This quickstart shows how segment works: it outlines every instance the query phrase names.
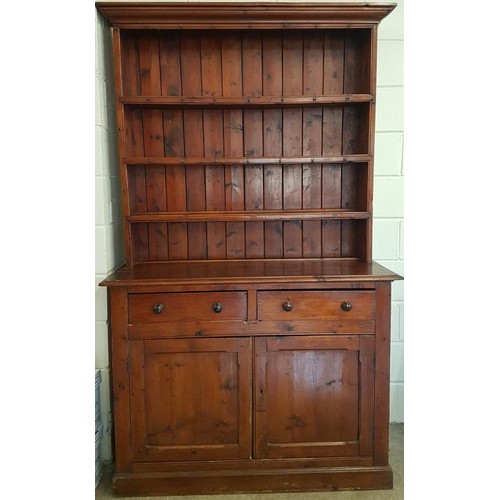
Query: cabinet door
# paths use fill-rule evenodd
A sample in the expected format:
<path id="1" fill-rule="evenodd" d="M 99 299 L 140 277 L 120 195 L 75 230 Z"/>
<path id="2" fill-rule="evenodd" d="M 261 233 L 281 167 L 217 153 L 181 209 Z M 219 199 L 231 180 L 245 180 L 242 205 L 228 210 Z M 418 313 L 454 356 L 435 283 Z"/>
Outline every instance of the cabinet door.
<path id="1" fill-rule="evenodd" d="M 260 458 L 324 457 L 358 457 L 373 455 L 373 430 L 374 380 L 373 376 L 374 352 L 374 341 L 372 336 L 352 336 L 267 337 L 255 340 L 255 457 Z"/>
<path id="2" fill-rule="evenodd" d="M 249 338 L 229 339 L 174 339 L 135 341 L 131 342 L 131 364 L 132 446 L 135 462 L 159 461 L 208 460 L 249 458 L 251 453 L 251 361 L 251 343 Z"/>

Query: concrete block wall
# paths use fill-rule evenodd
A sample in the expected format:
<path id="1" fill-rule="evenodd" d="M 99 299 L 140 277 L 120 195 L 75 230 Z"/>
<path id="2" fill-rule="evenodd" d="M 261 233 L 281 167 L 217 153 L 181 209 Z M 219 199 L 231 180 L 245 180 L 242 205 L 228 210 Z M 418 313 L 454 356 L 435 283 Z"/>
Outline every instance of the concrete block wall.
<path id="1" fill-rule="evenodd" d="M 404 275 L 403 232 L 404 227 L 403 216 L 404 179 L 403 158 L 404 127 L 403 104 L 404 17 L 404 2 L 400 0 L 396 9 L 380 24 L 377 60 L 377 99 L 375 151 L 373 259 L 400 275 Z M 392 287 L 390 394 L 390 422 L 404 422 L 404 281 L 396 281 Z"/>
<path id="2" fill-rule="evenodd" d="M 95 367 L 101 370 L 102 382 L 100 387 L 101 399 L 101 416 L 104 427 L 104 435 L 101 444 L 102 460 L 106 461 L 111 459 L 111 426 L 109 362 L 106 289 L 97 284 L 124 262 L 123 235 L 123 225 L 121 221 L 121 209 L 119 175 L 119 167 L 113 74 L 111 35 L 109 27 L 103 17 L 96 10 L 95 41 L 95 202 L 95 359 Z"/>
<path id="3" fill-rule="evenodd" d="M 96 296 L 95 327 L 95 365 L 102 370 L 103 381 L 101 387 L 102 420 L 106 426 L 101 448 L 103 461 L 111 459 L 111 419 L 109 393 L 109 360 L 108 351 L 106 291 L 96 285 L 124 261 L 122 241 L 123 229 L 120 219 L 121 215 L 114 97 L 111 40 L 110 33 L 103 18 L 96 12 L 96 54 L 95 58 L 96 100 L 95 122 L 96 140 L 95 209 L 96 218 L 95 227 L 96 254 L 95 261 Z M 373 259 L 402 276 L 403 272 L 403 82 L 403 1 L 398 1 L 398 7 L 380 24 L 378 53 L 376 134 L 375 141 L 374 226 Z M 393 283 L 392 314 L 390 414 L 390 422 L 403 422 L 404 416 L 403 311 L 404 302 L 403 281 Z"/>

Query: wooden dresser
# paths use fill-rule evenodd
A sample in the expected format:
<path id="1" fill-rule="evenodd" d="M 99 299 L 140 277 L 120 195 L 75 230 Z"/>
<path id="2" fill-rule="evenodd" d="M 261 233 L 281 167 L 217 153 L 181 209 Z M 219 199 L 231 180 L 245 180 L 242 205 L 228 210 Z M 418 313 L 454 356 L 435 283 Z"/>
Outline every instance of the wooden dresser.
<path id="1" fill-rule="evenodd" d="M 126 264 L 101 284 L 108 287 L 116 470 L 112 481 L 117 495 L 185 494 L 392 488 L 392 472 L 388 462 L 389 378 L 391 282 L 400 277 L 371 260 L 377 26 L 396 4 L 328 3 L 105 3 L 96 6 L 112 27 Z"/>

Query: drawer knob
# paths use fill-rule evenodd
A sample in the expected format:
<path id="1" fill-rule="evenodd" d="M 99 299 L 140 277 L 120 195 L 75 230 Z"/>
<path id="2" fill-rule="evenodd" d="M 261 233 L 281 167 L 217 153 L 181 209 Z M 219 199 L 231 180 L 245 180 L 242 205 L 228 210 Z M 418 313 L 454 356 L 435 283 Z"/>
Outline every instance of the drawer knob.
<path id="1" fill-rule="evenodd" d="M 290 300 L 287 299 L 287 300 L 282 303 L 282 307 L 284 311 L 288 312 L 292 310 L 293 309 L 293 305 Z"/>
<path id="2" fill-rule="evenodd" d="M 223 307 L 221 303 L 219 301 L 212 306 L 213 311 L 216 313 L 220 313 L 222 311 Z"/>
<path id="3" fill-rule="evenodd" d="M 161 314 L 164 310 L 164 305 L 162 304 L 155 304 L 152 309 L 155 314 Z"/>
<path id="4" fill-rule="evenodd" d="M 343 303 L 342 301 L 341 308 L 342 310 L 347 312 L 351 310 L 352 308 L 352 304 L 348 301 L 344 301 Z"/>

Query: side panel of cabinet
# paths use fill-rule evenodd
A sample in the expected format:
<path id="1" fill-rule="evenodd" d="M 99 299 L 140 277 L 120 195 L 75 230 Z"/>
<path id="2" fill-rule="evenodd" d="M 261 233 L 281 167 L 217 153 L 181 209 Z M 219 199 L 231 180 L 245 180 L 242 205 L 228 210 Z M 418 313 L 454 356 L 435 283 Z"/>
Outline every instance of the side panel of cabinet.
<path id="1" fill-rule="evenodd" d="M 379 465 L 383 466 L 388 464 L 389 417 L 390 375 L 390 327 L 391 305 L 391 282 L 384 282 L 376 284 L 376 299 L 377 303 L 376 308 L 376 329 L 375 333 L 376 343 L 376 355 L 374 371 L 375 373 L 375 412 L 374 419 L 375 423 L 374 450 L 374 465 Z"/>
<path id="2" fill-rule="evenodd" d="M 251 342 L 249 338 L 231 339 L 179 339 L 131 341 L 131 369 L 132 446 L 135 462 L 160 461 L 209 460 L 251 458 Z"/>
<path id="3" fill-rule="evenodd" d="M 110 337 L 112 396 L 114 421 L 114 441 L 116 468 L 117 472 L 129 471 L 132 459 L 132 453 L 130 439 L 130 400 L 128 363 L 129 357 L 129 349 L 127 324 L 128 310 L 127 289 L 120 287 L 108 288 L 108 303 L 110 323 Z"/>
<path id="4" fill-rule="evenodd" d="M 373 452 L 373 427 L 374 387 L 373 373 L 374 353 L 374 337 L 352 335 L 332 337 L 317 336 L 299 337 L 272 337 L 255 339 L 255 458 L 277 458 L 355 456 L 371 456 Z"/>

